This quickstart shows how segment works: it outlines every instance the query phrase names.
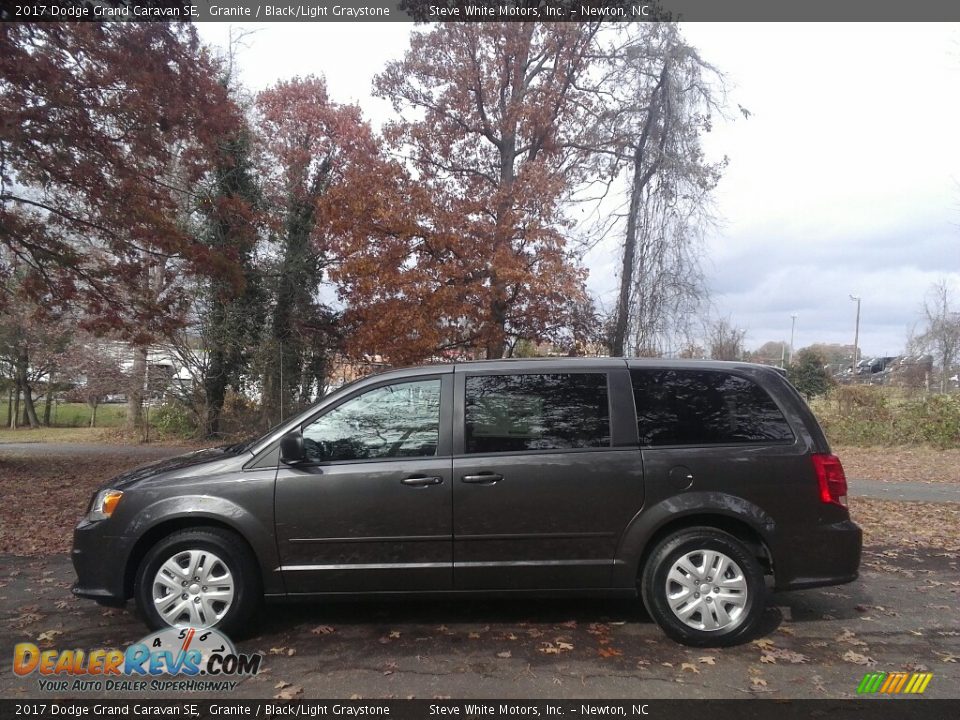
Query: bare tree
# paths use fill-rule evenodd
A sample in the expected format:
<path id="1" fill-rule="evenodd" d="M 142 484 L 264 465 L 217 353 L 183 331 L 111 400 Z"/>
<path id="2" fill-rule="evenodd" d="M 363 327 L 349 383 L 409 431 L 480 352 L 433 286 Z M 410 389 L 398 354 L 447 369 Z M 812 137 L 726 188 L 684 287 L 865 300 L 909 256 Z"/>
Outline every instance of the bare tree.
<path id="1" fill-rule="evenodd" d="M 944 392 L 947 386 L 947 380 L 960 355 L 960 312 L 957 308 L 953 287 L 946 278 L 942 278 L 931 286 L 924 302 L 922 311 L 926 327 L 915 339 L 917 345 L 932 354 L 941 371 L 940 382 L 940 391 Z"/>
<path id="2" fill-rule="evenodd" d="M 701 147 L 701 135 L 711 129 L 711 114 L 719 111 L 723 88 L 720 74 L 682 39 L 676 24 L 662 22 L 615 33 L 613 41 L 600 52 L 609 72 L 601 79 L 607 111 L 598 118 L 600 153 L 611 156 L 612 175 L 625 177 L 628 205 L 625 217 L 619 292 L 610 346 L 613 354 L 657 355 L 690 344 L 692 321 L 706 300 L 706 288 L 700 263 L 703 229 L 711 224 L 710 198 L 727 160 L 710 164 Z"/>
<path id="3" fill-rule="evenodd" d="M 121 368 L 117 355 L 108 347 L 109 343 L 93 336 L 83 336 L 75 338 L 65 354 L 63 371 L 69 379 L 76 382 L 75 387 L 67 393 L 68 399 L 75 399 L 85 403 L 91 408 L 90 428 L 96 427 L 97 411 L 100 405 L 109 395 L 116 394 L 126 387 L 127 380 Z"/>
<path id="4" fill-rule="evenodd" d="M 704 329 L 705 341 L 711 359 L 733 361 L 742 359 L 746 330 L 735 327 L 729 317 L 708 321 Z"/>

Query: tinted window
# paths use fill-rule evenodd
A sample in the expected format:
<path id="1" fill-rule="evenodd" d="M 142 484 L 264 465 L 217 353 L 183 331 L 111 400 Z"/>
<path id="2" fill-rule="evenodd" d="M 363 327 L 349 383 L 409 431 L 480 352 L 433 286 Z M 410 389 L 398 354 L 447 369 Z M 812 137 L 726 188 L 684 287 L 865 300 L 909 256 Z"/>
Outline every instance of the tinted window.
<path id="1" fill-rule="evenodd" d="M 588 374 L 548 374 L 473 376 L 466 379 L 466 452 L 471 453 L 532 451 L 606 447 L 610 446 L 609 411 L 606 374 L 601 373 Z"/>
<path id="2" fill-rule="evenodd" d="M 359 460 L 398 457 L 427 457 L 436 455 L 439 435 L 440 392 L 441 380 L 435 379 L 384 386 L 371 390 L 345 402 L 321 416 L 303 430 L 304 444 L 308 458 L 313 461 Z"/>
<path id="3" fill-rule="evenodd" d="M 747 379 L 716 371 L 662 370 L 631 370 L 641 445 L 697 445 L 793 441 L 793 434 L 783 416 L 765 390 Z"/>

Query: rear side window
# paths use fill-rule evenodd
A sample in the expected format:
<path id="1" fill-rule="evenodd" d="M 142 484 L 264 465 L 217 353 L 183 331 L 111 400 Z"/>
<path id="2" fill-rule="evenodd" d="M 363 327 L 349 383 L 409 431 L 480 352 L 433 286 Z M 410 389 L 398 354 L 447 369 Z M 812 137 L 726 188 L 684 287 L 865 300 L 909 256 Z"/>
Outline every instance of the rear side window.
<path id="1" fill-rule="evenodd" d="M 720 371 L 704 371 L 661 369 L 657 370 L 630 370 L 637 412 L 640 443 L 646 446 L 788 442 L 794 439 L 793 433 L 782 414 L 765 390 L 750 380 Z"/>
<path id="2" fill-rule="evenodd" d="M 535 374 L 472 376 L 466 378 L 465 437 L 467 453 L 515 452 L 610 447 L 609 402 L 606 373 L 578 373 L 574 374 Z"/>

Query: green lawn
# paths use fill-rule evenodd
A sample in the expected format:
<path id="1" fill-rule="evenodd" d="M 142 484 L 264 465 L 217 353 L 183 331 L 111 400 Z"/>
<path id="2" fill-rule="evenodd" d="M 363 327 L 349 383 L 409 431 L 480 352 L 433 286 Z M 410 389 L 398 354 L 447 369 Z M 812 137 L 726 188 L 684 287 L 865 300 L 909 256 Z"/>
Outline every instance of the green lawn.
<path id="1" fill-rule="evenodd" d="M 51 408 L 51 422 L 54 427 L 89 427 L 92 409 L 88 405 L 81 403 L 54 404 Z M 124 424 L 126 408 L 124 404 L 101 404 L 97 410 L 96 426 L 105 428 L 112 427 L 119 427 Z M 7 422 L 8 402 L 4 399 L 0 404 L 0 427 L 10 427 Z M 36 403 L 37 414 L 42 418 L 44 409 L 42 400 Z"/>

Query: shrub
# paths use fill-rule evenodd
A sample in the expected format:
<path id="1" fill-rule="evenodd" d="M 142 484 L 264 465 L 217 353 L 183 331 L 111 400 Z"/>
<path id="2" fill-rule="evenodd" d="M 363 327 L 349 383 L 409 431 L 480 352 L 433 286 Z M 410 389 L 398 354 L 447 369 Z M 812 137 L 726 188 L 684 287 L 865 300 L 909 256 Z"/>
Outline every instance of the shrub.
<path id="1" fill-rule="evenodd" d="M 150 423 L 163 435 L 184 438 L 191 437 L 196 434 L 197 427 L 194 415 L 187 407 L 178 402 L 169 401 L 157 408 L 150 411 Z"/>
<path id="2" fill-rule="evenodd" d="M 939 448 L 960 447 L 960 394 L 911 396 L 895 389 L 872 386 L 842 386 L 833 389 L 828 395 L 814 399 L 810 405 L 832 443 L 863 446 L 888 445 L 929 444 Z"/>
<path id="3" fill-rule="evenodd" d="M 797 390 L 809 398 L 823 395 L 829 390 L 833 383 L 832 379 L 825 369 L 826 361 L 822 355 L 809 349 L 803 349 L 797 353 L 796 357 L 788 368 L 788 378 Z"/>

